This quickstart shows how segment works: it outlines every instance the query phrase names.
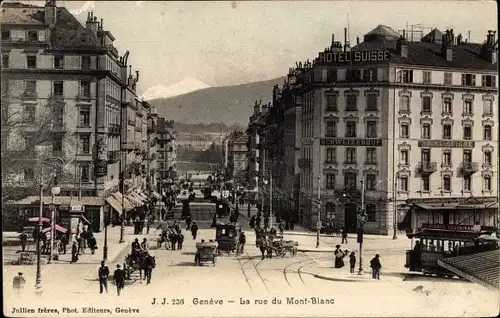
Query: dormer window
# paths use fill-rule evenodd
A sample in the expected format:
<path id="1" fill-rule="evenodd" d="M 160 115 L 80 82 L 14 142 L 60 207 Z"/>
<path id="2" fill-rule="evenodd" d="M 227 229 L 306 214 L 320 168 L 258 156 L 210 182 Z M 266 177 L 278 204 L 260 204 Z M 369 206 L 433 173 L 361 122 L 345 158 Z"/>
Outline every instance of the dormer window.
<path id="1" fill-rule="evenodd" d="M 476 84 L 476 75 L 474 74 L 462 74 L 462 86 L 475 86 Z"/>
<path id="2" fill-rule="evenodd" d="M 34 30 L 30 31 L 27 31 L 28 42 L 29 41 L 38 41 L 38 31 Z"/>
<path id="3" fill-rule="evenodd" d="M 1 32 L 2 40 L 6 41 L 10 40 L 10 30 L 2 30 Z"/>
<path id="4" fill-rule="evenodd" d="M 482 86 L 485 87 L 489 87 L 494 88 L 496 85 L 496 76 L 492 75 L 482 75 Z"/>
<path id="5" fill-rule="evenodd" d="M 413 83 L 413 70 L 402 70 L 398 72 L 398 82 L 405 83 Z"/>

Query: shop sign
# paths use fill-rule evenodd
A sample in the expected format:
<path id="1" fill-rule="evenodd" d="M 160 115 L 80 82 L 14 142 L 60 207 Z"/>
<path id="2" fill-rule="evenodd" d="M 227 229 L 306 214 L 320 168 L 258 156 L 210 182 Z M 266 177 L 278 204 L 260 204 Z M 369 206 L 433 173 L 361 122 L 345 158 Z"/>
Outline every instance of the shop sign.
<path id="1" fill-rule="evenodd" d="M 333 146 L 363 146 L 378 147 L 382 146 L 382 139 L 366 139 L 344 138 L 322 138 L 320 141 L 320 145 Z"/>
<path id="2" fill-rule="evenodd" d="M 71 206 L 70 211 L 73 212 L 84 212 L 84 207 L 80 205 L 73 205 L 75 206 Z"/>
<path id="3" fill-rule="evenodd" d="M 103 160 L 97 160 L 96 163 L 95 170 L 95 174 L 97 178 L 103 177 L 107 176 L 107 168 L 108 166 L 107 161 Z"/>
<path id="4" fill-rule="evenodd" d="M 419 140 L 418 143 L 418 147 L 429 148 L 435 147 L 436 148 L 474 148 L 475 144 L 475 142 L 474 141 L 466 140 L 434 140 L 428 139 L 430 140 Z"/>
<path id="5" fill-rule="evenodd" d="M 383 49 L 384 50 L 362 51 L 334 52 L 319 52 L 319 63 L 338 64 L 375 62 L 390 61 L 390 51 Z"/>
<path id="6" fill-rule="evenodd" d="M 435 224 L 423 223 L 422 225 L 422 229 L 436 229 L 440 230 L 459 231 L 474 231 L 475 229 L 473 225 L 461 225 L 447 224 L 449 225 L 443 224 Z"/>

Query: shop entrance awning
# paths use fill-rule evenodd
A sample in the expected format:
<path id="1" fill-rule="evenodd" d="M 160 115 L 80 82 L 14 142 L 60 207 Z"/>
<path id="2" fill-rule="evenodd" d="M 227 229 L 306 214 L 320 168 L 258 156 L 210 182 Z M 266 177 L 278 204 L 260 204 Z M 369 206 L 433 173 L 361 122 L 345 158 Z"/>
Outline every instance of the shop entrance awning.
<path id="1" fill-rule="evenodd" d="M 113 196 L 109 196 L 111 197 L 106 198 L 106 202 L 120 215 L 123 213 L 121 203 L 119 203 Z"/>
<path id="2" fill-rule="evenodd" d="M 131 193 L 126 197 L 128 198 L 138 206 L 142 206 L 144 204 L 142 200 L 143 199 L 141 199 L 132 192 L 133 193 Z"/>
<path id="3" fill-rule="evenodd" d="M 465 255 L 438 260 L 438 265 L 468 280 L 479 284 L 490 289 L 499 290 L 500 274 L 500 264 L 499 260 L 500 254 L 500 250 L 496 249 L 491 251 L 483 252 L 470 255 Z"/>
<path id="4" fill-rule="evenodd" d="M 142 192 L 139 192 L 135 194 L 139 195 L 137 196 L 140 198 L 144 201 L 147 201 L 148 199 L 147 195 Z"/>
<path id="5" fill-rule="evenodd" d="M 62 233 L 66 233 L 68 230 L 65 228 L 57 224 L 55 224 L 54 229 L 55 230 Z M 48 232 L 52 229 L 49 227 L 48 227 L 44 229 L 43 228 L 42 233 L 44 233 Z"/>
<path id="6" fill-rule="evenodd" d="M 125 198 L 121 192 L 116 192 L 112 194 L 112 195 L 115 200 L 121 204 L 123 201 L 123 207 L 125 211 L 130 211 L 134 210 L 135 204 L 130 202 L 127 198 L 126 196 Z"/>
<path id="7" fill-rule="evenodd" d="M 151 194 L 154 195 L 152 196 L 159 200 L 161 199 L 161 197 L 159 193 L 153 190 L 152 192 L 151 190 Z"/>

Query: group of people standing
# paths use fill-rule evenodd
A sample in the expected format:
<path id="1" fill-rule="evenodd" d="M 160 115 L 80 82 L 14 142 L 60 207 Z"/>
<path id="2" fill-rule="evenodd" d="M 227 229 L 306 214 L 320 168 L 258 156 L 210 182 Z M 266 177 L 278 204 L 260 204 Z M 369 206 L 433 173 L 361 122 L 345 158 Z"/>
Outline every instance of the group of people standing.
<path id="1" fill-rule="evenodd" d="M 88 247 L 93 255 L 98 247 L 96 240 L 90 228 L 88 229 L 84 226 L 82 231 L 76 234 L 75 239 L 72 244 L 71 251 L 72 256 L 70 263 L 74 263 L 78 262 L 78 256 L 84 254 Z M 62 250 L 63 254 L 67 253 L 66 252 L 66 243 L 62 244 L 63 249 Z"/>
<path id="2" fill-rule="evenodd" d="M 108 281 L 110 273 L 109 268 L 106 266 L 104 261 L 102 261 L 98 271 L 98 276 L 100 292 L 101 294 L 105 291 L 108 292 Z M 125 280 L 125 273 L 119 264 L 118 264 L 114 273 L 113 277 L 117 290 L 117 295 L 120 296 L 121 289 L 123 291 Z"/>
<path id="3" fill-rule="evenodd" d="M 343 252 L 340 245 L 336 245 L 336 248 L 334 252 L 334 258 L 335 256 L 334 265 L 335 268 L 341 268 L 345 266 L 344 259 L 348 254 L 349 256 L 350 273 L 354 273 L 356 264 L 356 256 L 354 251 L 349 254 L 349 252 L 346 248 Z M 380 271 L 382 266 L 380 260 L 380 255 L 376 254 L 370 262 L 370 267 L 372 270 L 372 279 L 380 279 Z"/>

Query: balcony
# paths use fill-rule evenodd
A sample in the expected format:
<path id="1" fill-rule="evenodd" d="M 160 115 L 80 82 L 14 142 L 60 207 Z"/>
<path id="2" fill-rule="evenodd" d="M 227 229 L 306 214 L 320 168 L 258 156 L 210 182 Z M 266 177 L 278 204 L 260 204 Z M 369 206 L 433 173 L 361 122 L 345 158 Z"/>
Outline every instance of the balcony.
<path id="1" fill-rule="evenodd" d="M 92 99 L 92 98 L 89 91 L 88 93 L 85 93 L 77 95 L 76 98 L 77 102 L 83 102 L 90 103 Z"/>
<path id="2" fill-rule="evenodd" d="M 464 175 L 470 175 L 476 173 L 479 169 L 479 163 L 475 162 L 462 162 L 460 166 L 460 172 Z"/>
<path id="3" fill-rule="evenodd" d="M 28 91 L 24 91 L 21 96 L 22 100 L 25 101 L 34 100 L 36 101 L 38 97 L 37 93 L 35 92 Z"/>
<path id="4" fill-rule="evenodd" d="M 429 175 L 437 171 L 437 163 L 435 162 L 419 162 L 418 166 L 417 167 L 417 173 L 419 173 L 421 175 Z"/>

